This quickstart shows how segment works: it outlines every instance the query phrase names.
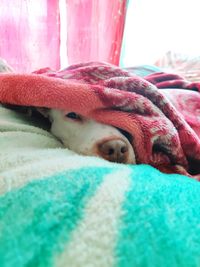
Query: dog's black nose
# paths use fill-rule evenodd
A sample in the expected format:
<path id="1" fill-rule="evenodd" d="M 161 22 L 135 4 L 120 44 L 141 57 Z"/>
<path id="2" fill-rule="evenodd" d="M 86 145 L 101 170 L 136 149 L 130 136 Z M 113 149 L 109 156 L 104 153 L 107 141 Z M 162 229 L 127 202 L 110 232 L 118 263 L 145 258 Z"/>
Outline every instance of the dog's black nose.
<path id="1" fill-rule="evenodd" d="M 106 141 L 100 144 L 98 148 L 100 156 L 105 159 L 112 162 L 125 163 L 126 163 L 128 154 L 128 147 L 126 143 L 122 140 L 109 140 L 111 141 Z"/>

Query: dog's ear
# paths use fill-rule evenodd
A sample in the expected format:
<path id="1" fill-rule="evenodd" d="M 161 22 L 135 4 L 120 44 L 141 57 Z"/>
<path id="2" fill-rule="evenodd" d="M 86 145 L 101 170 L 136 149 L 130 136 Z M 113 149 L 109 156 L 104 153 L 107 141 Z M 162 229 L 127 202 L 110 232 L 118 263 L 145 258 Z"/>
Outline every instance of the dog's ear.
<path id="1" fill-rule="evenodd" d="M 26 106 L 22 106 L 10 104 L 4 103 L 0 103 L 3 107 L 16 111 L 21 113 L 26 114 L 31 116 L 32 112 L 31 107 Z"/>
<path id="2" fill-rule="evenodd" d="M 36 110 L 46 118 L 48 118 L 49 117 L 49 113 L 50 109 L 49 108 L 41 107 L 37 107 Z"/>

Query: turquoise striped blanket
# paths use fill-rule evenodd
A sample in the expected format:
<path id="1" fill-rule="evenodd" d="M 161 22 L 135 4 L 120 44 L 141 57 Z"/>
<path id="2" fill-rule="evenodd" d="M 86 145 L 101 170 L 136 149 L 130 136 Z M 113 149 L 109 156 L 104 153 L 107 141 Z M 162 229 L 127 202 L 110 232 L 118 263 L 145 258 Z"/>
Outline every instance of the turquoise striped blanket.
<path id="1" fill-rule="evenodd" d="M 112 163 L 93 157 L 80 156 L 66 149 L 51 135 L 44 129 L 39 128 L 36 123 L 23 115 L 1 107 L 0 112 L 0 225 L 0 267 L 128 267 L 195 267 L 200 266 L 200 183 L 185 176 L 164 174 L 147 165 L 132 166 Z"/>

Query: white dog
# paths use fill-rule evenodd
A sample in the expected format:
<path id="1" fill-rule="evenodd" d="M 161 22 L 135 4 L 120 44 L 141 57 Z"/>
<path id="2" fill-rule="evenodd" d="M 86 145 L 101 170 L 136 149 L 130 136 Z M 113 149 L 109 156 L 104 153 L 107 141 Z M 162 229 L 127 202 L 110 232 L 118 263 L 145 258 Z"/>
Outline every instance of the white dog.
<path id="1" fill-rule="evenodd" d="M 51 125 L 50 128 L 50 132 L 62 142 L 64 146 L 78 153 L 83 155 L 96 156 L 101 157 L 107 160 L 112 162 L 123 163 L 135 163 L 135 155 L 131 144 L 130 143 L 130 139 L 127 133 L 112 126 L 106 125 L 82 116 L 72 111 L 65 111 L 53 109 L 37 108 L 36 110 L 40 112 L 44 117 L 48 119 Z M 0 60 L 0 72 L 7 72 L 12 70 L 5 62 Z"/>
<path id="2" fill-rule="evenodd" d="M 64 146 L 80 154 L 94 156 L 98 156 L 103 158 L 109 161 L 121 163 L 135 163 L 135 157 L 134 152 L 129 140 L 128 136 L 125 132 L 118 129 L 112 126 L 106 125 L 82 116 L 74 112 L 70 112 L 53 109 L 47 109 L 39 108 L 37 109 L 44 117 L 48 118 L 51 124 L 50 130 L 52 134 L 58 138 L 62 142 Z"/>

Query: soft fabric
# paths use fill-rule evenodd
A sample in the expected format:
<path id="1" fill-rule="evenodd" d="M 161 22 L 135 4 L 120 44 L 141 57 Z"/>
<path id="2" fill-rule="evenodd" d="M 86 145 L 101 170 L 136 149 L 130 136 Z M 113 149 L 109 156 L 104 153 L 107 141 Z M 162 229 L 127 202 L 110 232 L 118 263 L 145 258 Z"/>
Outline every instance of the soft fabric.
<path id="1" fill-rule="evenodd" d="M 60 35 L 61 27 L 60 6 L 58 0 L 30 1 L 18 0 L 14 1 L 0 0 L 0 23 L 1 21 L 0 34 L 1 38 L 0 45 L 0 57 L 4 57 L 16 71 L 31 71 L 42 66 L 50 66 L 54 68 L 59 68 L 60 64 L 60 57 L 61 33 Z"/>
<path id="2" fill-rule="evenodd" d="M 136 66 L 123 68 L 129 72 L 131 72 L 138 76 L 143 77 L 144 77 L 151 74 L 158 73 L 163 71 L 164 70 L 154 65 L 140 65 Z"/>
<path id="3" fill-rule="evenodd" d="M 191 82 L 185 79 L 181 76 L 177 74 L 174 74 L 162 72 L 157 72 L 145 76 L 145 79 L 150 82 L 154 84 L 158 88 L 173 88 L 186 89 L 196 91 L 200 91 L 200 80 L 199 78 L 199 82 Z"/>
<path id="4" fill-rule="evenodd" d="M 168 69 L 168 71 L 174 72 L 182 76 L 191 82 L 199 82 L 200 80 L 200 58 L 199 53 L 195 55 L 191 55 L 182 53 L 175 51 L 170 50 L 163 56 L 157 60 L 155 64 L 159 67 L 163 69 Z"/>
<path id="5" fill-rule="evenodd" d="M 172 74 L 163 72 L 156 72 L 158 73 L 153 73 L 146 76 L 145 75 L 145 79 L 155 85 L 160 89 L 164 89 L 163 93 L 183 116 L 186 121 L 197 134 L 200 138 L 200 115 L 199 111 L 200 103 L 199 95 L 194 92 L 200 92 L 200 82 L 190 82 L 186 80 L 181 76 L 176 74 Z"/>
<path id="6" fill-rule="evenodd" d="M 0 192 L 0 267 L 7 267 L 167 267 L 200 267 L 200 230 L 199 226 L 200 210 L 199 200 L 200 192 L 200 183 L 185 176 L 168 174 L 164 174 L 147 165 L 127 165 L 110 163 L 104 160 L 93 157 L 79 156 L 63 147 L 52 135 L 42 129 L 38 128 L 38 124 L 25 116 L 5 108 L 0 107 Z"/>
<path id="7" fill-rule="evenodd" d="M 165 95 L 164 91 L 160 92 L 154 85 L 145 80 L 117 67 L 102 63 L 93 62 L 75 65 L 71 66 L 64 70 L 56 72 L 49 69 L 45 69 L 35 72 L 35 74 L 4 74 L 0 75 L 0 101 L 4 103 L 23 105 L 65 109 L 76 112 L 80 114 L 104 123 L 109 124 L 129 132 L 132 137 L 132 145 L 135 151 L 137 164 L 142 163 L 149 164 L 167 173 L 179 173 L 188 175 L 199 180 L 200 172 L 200 138 L 186 121 L 182 115 L 168 99 Z M 190 108 L 186 103 L 185 107 L 194 115 L 198 125 L 198 111 L 200 107 L 200 94 L 194 91 L 191 95 L 192 100 Z M 184 97 L 184 91 L 180 94 Z"/>

